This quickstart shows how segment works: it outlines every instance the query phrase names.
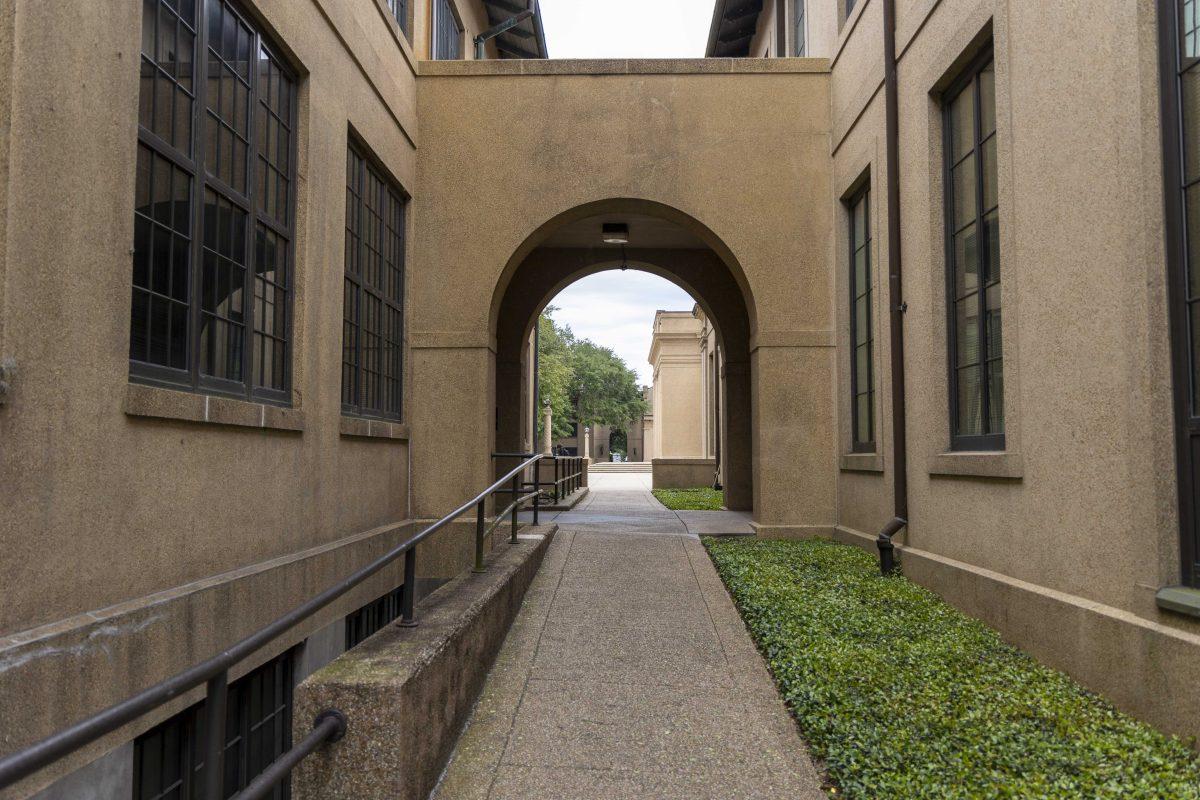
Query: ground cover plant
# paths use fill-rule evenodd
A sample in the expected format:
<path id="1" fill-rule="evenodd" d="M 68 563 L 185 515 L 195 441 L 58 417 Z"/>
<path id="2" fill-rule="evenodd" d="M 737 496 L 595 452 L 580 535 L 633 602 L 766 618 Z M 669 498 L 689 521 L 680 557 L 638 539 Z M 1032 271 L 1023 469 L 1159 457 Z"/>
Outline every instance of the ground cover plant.
<path id="1" fill-rule="evenodd" d="M 723 502 L 723 492 L 705 487 L 684 489 L 652 489 L 654 496 L 665 506 L 671 510 L 721 510 Z"/>
<path id="2" fill-rule="evenodd" d="M 996 632 L 948 605 L 934 594 L 900 576 L 880 577 L 875 557 L 861 549 L 824 540 L 784 541 L 706 538 L 704 542 L 815 756 L 823 761 L 838 796 L 876 800 L 976 798 L 1123 800 L 1195 800 L 1200 797 L 1200 763 L 1189 746 L 1117 711 L 1108 702 L 1002 641 Z"/>

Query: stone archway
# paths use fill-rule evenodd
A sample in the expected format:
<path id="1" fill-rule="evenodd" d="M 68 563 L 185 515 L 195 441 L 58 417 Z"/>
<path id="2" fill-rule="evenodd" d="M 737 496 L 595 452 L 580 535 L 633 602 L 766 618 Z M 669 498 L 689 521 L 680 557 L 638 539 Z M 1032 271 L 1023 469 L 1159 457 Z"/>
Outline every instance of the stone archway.
<path id="1" fill-rule="evenodd" d="M 727 508 L 754 510 L 754 450 L 752 424 L 752 381 L 750 353 L 753 307 L 740 266 L 728 248 L 702 224 L 674 208 L 646 201 L 613 199 L 582 206 L 562 214 L 539 228 L 513 255 L 497 287 L 491 318 L 495 344 L 496 448 L 514 453 L 531 439 L 526 415 L 530 366 L 529 338 L 538 315 L 559 291 L 585 276 L 623 266 L 655 274 L 680 286 L 694 298 L 714 325 L 725 362 L 724 395 L 720 400 L 722 435 L 722 471 Z M 630 227 L 630 245 L 624 248 L 599 242 L 603 222 L 625 222 Z"/>

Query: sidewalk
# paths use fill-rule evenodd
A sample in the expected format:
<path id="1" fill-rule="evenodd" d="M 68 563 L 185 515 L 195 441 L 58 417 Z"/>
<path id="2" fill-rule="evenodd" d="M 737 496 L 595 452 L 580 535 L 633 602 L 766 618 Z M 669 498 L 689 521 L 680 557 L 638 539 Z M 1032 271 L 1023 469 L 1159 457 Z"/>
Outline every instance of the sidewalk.
<path id="1" fill-rule="evenodd" d="M 818 775 L 739 617 L 701 545 L 680 516 L 662 507 L 649 492 L 649 475 L 593 475 L 590 496 L 579 509 L 557 515 L 560 530 L 512 628 L 435 797 L 439 800 L 553 798 L 557 800 L 634 798 L 823 798 Z M 745 521 L 735 515 L 726 518 L 731 526 Z"/>

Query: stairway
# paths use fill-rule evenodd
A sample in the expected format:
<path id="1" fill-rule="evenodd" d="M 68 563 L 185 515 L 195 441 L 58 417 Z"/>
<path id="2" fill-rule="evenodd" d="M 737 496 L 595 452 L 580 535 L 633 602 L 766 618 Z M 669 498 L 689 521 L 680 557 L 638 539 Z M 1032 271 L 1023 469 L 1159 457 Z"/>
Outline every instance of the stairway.
<path id="1" fill-rule="evenodd" d="M 646 474 L 652 473 L 652 464 L 649 462 L 592 462 L 588 468 L 589 474 L 611 474 L 620 473 L 627 474 L 631 473 Z"/>

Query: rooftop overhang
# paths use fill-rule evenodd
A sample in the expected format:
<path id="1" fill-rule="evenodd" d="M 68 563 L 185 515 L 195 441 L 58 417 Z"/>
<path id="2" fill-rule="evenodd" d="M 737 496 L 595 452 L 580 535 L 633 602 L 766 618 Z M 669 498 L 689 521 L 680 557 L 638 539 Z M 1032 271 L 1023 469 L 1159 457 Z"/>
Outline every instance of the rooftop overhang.
<path id="1" fill-rule="evenodd" d="M 751 41 L 757 29 L 759 18 L 764 6 L 763 0 L 716 0 L 713 15 L 706 52 L 706 57 L 749 57 Z"/>
<path id="2" fill-rule="evenodd" d="M 499 24 L 524 11 L 534 10 L 533 16 L 495 38 L 495 42 L 500 58 L 543 59 L 548 57 L 548 50 L 538 0 L 483 0 L 488 17 L 489 26 Z"/>

